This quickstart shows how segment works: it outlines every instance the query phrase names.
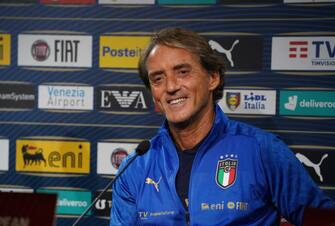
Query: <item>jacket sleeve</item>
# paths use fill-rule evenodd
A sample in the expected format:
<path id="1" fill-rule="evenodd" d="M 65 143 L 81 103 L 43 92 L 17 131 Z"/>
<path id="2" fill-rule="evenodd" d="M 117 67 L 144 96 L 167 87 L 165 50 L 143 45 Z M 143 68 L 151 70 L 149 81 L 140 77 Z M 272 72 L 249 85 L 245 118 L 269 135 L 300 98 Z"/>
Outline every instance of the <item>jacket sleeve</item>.
<path id="1" fill-rule="evenodd" d="M 290 222 L 296 225 L 301 225 L 302 223 L 304 210 L 306 207 L 321 208 L 334 208 L 334 202 L 322 192 L 320 188 L 316 185 L 302 165 L 289 148 L 280 140 L 271 134 L 260 142 L 260 151 L 269 191 L 272 204 L 278 209 L 280 215 L 282 216 Z"/>
<path id="2" fill-rule="evenodd" d="M 130 180 L 131 172 L 130 166 L 115 182 L 112 193 L 112 205 L 110 219 L 110 226 L 129 226 L 136 225 L 137 220 L 136 201 L 134 193 L 135 191 Z M 126 161 L 123 161 L 119 169 L 120 170 L 124 166 Z"/>

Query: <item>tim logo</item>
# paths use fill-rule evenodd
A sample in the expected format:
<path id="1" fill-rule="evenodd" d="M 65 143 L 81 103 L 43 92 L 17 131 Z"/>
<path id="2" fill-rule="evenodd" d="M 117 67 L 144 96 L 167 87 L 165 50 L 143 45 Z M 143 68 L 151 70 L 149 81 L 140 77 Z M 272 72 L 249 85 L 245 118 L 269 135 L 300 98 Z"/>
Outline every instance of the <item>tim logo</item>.
<path id="1" fill-rule="evenodd" d="M 39 148 L 38 148 L 35 146 L 30 146 L 27 144 L 25 145 L 23 145 L 21 149 L 23 158 L 24 166 L 23 165 L 24 169 L 26 166 L 34 164 L 35 165 L 40 165 L 42 161 L 43 162 L 45 167 L 46 165 L 46 161 L 43 155 L 43 149 Z"/>
<path id="2" fill-rule="evenodd" d="M 99 100 L 97 102 L 98 106 L 96 107 L 101 110 L 115 112 L 147 112 L 151 105 L 152 100 L 149 93 L 144 87 L 140 86 L 136 86 L 132 87 L 133 86 L 126 87 L 118 86 L 112 87 L 101 87 L 96 89 L 98 93 L 97 95 Z"/>
<path id="3" fill-rule="evenodd" d="M 307 58 L 308 56 L 308 41 L 289 41 L 289 58 Z"/>
<path id="4" fill-rule="evenodd" d="M 284 104 L 285 109 L 293 111 L 295 111 L 297 104 L 298 100 L 298 96 L 294 95 L 295 96 L 289 96 L 288 98 L 288 102 Z"/>

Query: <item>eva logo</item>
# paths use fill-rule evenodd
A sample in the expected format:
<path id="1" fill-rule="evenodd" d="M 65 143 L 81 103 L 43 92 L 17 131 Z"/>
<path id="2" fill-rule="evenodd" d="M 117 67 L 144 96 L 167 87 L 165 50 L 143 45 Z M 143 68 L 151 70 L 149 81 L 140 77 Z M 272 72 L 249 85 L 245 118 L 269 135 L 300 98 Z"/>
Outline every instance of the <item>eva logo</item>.
<path id="1" fill-rule="evenodd" d="M 144 86 L 138 85 L 107 85 L 105 86 L 101 86 L 96 88 L 97 92 L 97 109 L 99 110 L 112 112 L 119 113 L 125 112 L 132 113 L 141 113 L 148 112 L 152 104 L 152 99 L 149 93 Z"/>
<path id="2" fill-rule="evenodd" d="M 128 68 L 133 69 L 138 67 L 138 63 L 141 53 L 145 48 L 148 43 L 149 43 L 150 37 L 144 36 L 139 37 L 131 36 L 100 36 L 100 43 L 99 66 L 102 68 Z"/>
<path id="3" fill-rule="evenodd" d="M 25 172 L 59 173 L 77 173 L 86 174 L 90 172 L 90 143 L 85 141 L 72 141 L 38 140 L 16 140 L 16 171 Z"/>
<path id="4" fill-rule="evenodd" d="M 11 40 L 11 36 L 8 34 L 0 34 L 0 66 L 8 65 L 10 64 Z"/>

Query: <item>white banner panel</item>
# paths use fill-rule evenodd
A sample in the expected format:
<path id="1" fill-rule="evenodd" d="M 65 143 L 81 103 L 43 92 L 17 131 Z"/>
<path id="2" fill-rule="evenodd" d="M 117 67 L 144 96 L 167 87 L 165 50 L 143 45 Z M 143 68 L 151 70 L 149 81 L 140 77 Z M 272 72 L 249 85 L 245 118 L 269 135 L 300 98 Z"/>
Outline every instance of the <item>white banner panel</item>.
<path id="1" fill-rule="evenodd" d="M 224 89 L 224 96 L 219 102 L 220 106 L 225 113 L 234 114 L 245 114 L 266 115 L 276 115 L 276 91 L 272 90 L 248 90 L 228 89 Z"/>
<path id="2" fill-rule="evenodd" d="M 315 37 L 301 37 L 299 36 L 295 37 L 272 37 L 272 47 L 271 70 L 301 70 L 308 71 L 319 70 L 317 71 L 323 70 L 324 71 L 335 70 L 335 36 Z"/>
<path id="3" fill-rule="evenodd" d="M 116 174 L 119 166 L 122 160 L 128 155 L 132 152 L 134 151 L 138 144 L 136 143 L 114 143 L 102 142 L 98 142 L 97 149 L 97 173 L 100 174 L 112 175 Z"/>
<path id="4" fill-rule="evenodd" d="M 40 35 L 20 34 L 18 37 L 18 66 L 39 66 L 62 67 L 92 67 L 92 36 L 76 35 Z"/>
<path id="5" fill-rule="evenodd" d="M 4 171 L 8 171 L 9 165 L 9 140 L 5 139 L 0 139 L 0 170 Z"/>
<path id="6" fill-rule="evenodd" d="M 38 88 L 38 108 L 43 109 L 53 109 L 74 110 L 93 110 L 93 87 L 85 86 L 68 86 L 40 85 Z"/>

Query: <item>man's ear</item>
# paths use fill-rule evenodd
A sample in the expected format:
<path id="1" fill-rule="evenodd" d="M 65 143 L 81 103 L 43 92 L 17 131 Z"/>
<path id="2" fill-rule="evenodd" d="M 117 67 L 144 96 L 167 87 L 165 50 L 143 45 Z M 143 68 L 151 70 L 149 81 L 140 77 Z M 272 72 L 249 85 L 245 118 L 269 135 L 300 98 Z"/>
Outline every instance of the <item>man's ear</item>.
<path id="1" fill-rule="evenodd" d="M 209 73 L 210 77 L 209 85 L 209 89 L 212 91 L 216 89 L 220 83 L 220 74 L 217 70 L 217 72 L 211 72 Z"/>

